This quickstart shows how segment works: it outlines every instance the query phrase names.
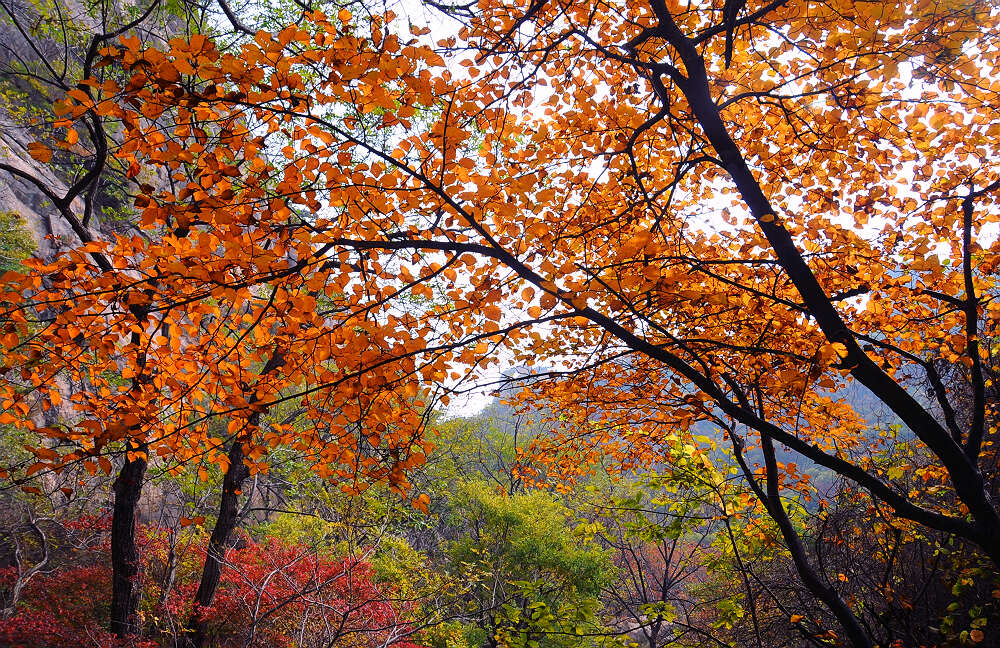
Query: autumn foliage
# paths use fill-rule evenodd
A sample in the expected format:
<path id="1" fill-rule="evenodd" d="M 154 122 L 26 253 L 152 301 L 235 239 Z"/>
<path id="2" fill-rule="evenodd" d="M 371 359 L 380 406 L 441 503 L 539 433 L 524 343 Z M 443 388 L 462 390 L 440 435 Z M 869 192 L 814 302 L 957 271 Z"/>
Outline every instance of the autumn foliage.
<path id="1" fill-rule="evenodd" d="M 959 0 L 897 4 L 848 0 L 685 3 L 483 2 L 444 8 L 463 27 L 446 37 L 387 12 L 309 11 L 280 31 L 252 31 L 229 17 L 240 37 L 235 46 L 201 33 L 152 45 L 126 29 L 92 47 L 91 73 L 56 106 L 55 145 L 36 142 L 27 151 L 44 164 L 100 124 L 109 132 L 89 161 L 88 174 L 117 173 L 135 208 L 137 234 L 97 237 L 68 196 L 54 197 L 81 243 L 51 261 L 31 260 L 2 277 L 3 363 L 0 421 L 36 435 L 31 464 L 8 475 L 19 481 L 79 464 L 93 474 L 114 470 L 109 454 L 123 453 L 115 506 L 137 496 L 149 458 L 175 471 L 204 460 L 225 470 L 231 514 L 246 475 L 264 471 L 270 450 L 288 446 L 307 458 L 313 471 L 353 494 L 384 481 L 426 512 L 430 498 L 413 493 L 408 474 L 422 467 L 432 446 L 424 432 L 432 406 L 502 361 L 525 368 L 514 404 L 546 421 L 517 477 L 532 483 L 571 483 L 605 464 L 618 476 L 654 468 L 671 476 L 700 471 L 718 521 L 738 520 L 782 552 L 821 612 L 793 621 L 809 637 L 864 646 L 888 643 L 847 574 L 828 572 L 822 553 L 833 515 L 812 476 L 818 472 L 841 487 L 837 503 L 870 519 L 889 573 L 907 541 L 960 542 L 967 570 L 994 575 L 1000 560 L 996 412 L 998 193 L 997 7 Z M 58 406 L 69 383 L 73 419 L 41 425 L 31 413 Z M 892 597 L 888 576 L 865 587 L 865 597 Z"/>
<path id="2" fill-rule="evenodd" d="M 407 603 L 399 603 L 391 586 L 378 583 L 370 564 L 362 560 L 336 557 L 305 545 L 288 544 L 272 538 L 259 542 L 244 537 L 241 546 L 227 553 L 227 570 L 214 605 L 198 612 L 208 621 L 212 646 L 325 646 L 331 642 L 353 648 L 391 645 L 414 648 L 408 638 Z M 123 645 L 107 630 L 110 572 L 105 565 L 108 558 L 110 521 L 106 518 L 89 518 L 68 523 L 86 531 L 87 542 L 66 554 L 62 565 L 32 581 L 24 596 L 23 608 L 10 618 L 0 620 L 0 638 L 6 646 L 25 648 L 53 648 L 73 645 L 112 646 Z M 179 639 L 189 614 L 199 566 L 205 560 L 202 542 L 178 542 L 165 528 L 141 527 L 140 544 L 143 551 L 144 590 L 142 612 L 150 639 L 134 644 L 141 647 L 172 645 Z M 175 578 L 165 578 L 173 570 Z"/>
<path id="3" fill-rule="evenodd" d="M 399 102 L 399 120 L 430 100 L 427 66 L 441 60 L 426 48 L 402 47 L 395 35 L 368 41 L 337 30 L 337 24 L 319 16 L 307 30 L 292 28 L 245 45 L 239 55 L 219 53 L 206 37 L 172 41 L 170 50 L 143 49 L 134 37 L 104 51 L 106 64 L 116 60 L 127 79 L 121 86 L 111 79 L 70 92 L 55 126 L 71 141 L 76 120 L 93 113 L 122 127 L 122 141 L 114 158 L 130 179 L 167 178 L 170 189 L 157 192 L 143 182 L 135 201 L 142 227 L 156 238 L 118 236 L 113 241 L 93 241 L 48 263 L 31 262 L 29 274 L 9 273 L 7 296 L 23 305 L 7 313 L 4 422 L 35 427 L 23 417 L 35 398 L 56 406 L 62 397 L 52 380 L 60 375 L 87 387 L 72 394 L 80 419 L 67 428 L 35 431 L 81 447 L 63 456 L 43 446 L 34 450 L 41 461 L 27 472 L 80 460 L 91 472 L 111 467 L 99 454 L 110 444 L 129 440 L 142 452 L 182 463 L 197 456 L 225 465 L 224 440 L 208 433 L 209 418 L 227 416 L 230 434 L 242 431 L 246 456 L 254 463 L 279 442 L 310 452 L 318 471 L 351 483 L 379 478 L 403 486 L 405 469 L 422 462 L 420 389 L 443 375 L 448 350 L 423 320 L 398 308 L 397 293 L 422 294 L 428 287 L 415 280 L 432 272 L 406 259 L 367 259 L 363 251 L 367 232 L 392 232 L 396 215 L 376 213 L 359 223 L 319 216 L 318 187 L 323 186 L 322 204 L 369 210 L 353 186 L 349 164 L 353 143 L 314 123 L 288 123 L 287 113 L 306 105 L 300 86 L 306 69 L 314 65 L 338 71 L 308 89 L 318 117 L 349 100 L 361 117 Z M 312 426 L 275 424 L 244 430 L 248 419 L 287 399 L 299 402 Z M 265 147 L 286 138 L 279 165 L 265 159 Z M 396 288 L 380 282 L 391 275 Z"/>

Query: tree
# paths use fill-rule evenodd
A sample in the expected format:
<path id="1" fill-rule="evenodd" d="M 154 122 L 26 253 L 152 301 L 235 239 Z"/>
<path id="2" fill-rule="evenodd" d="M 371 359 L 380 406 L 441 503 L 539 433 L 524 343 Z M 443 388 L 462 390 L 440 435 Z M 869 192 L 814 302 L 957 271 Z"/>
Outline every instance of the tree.
<path id="1" fill-rule="evenodd" d="M 79 330 L 105 345 L 84 350 L 93 386 L 79 398 L 90 421 L 121 421 L 72 433 L 83 443 L 146 439 L 155 418 L 167 417 L 169 433 L 191 426 L 189 441 L 160 444 L 217 450 L 196 432 L 209 408 L 241 420 L 299 388 L 316 414 L 335 413 L 329 434 L 288 430 L 288 442 L 320 447 L 318 466 L 343 464 L 392 479 L 413 462 L 369 463 L 371 448 L 386 446 L 383 459 L 414 447 L 398 412 L 417 423 L 407 400 L 464 364 L 479 369 L 510 348 L 519 363 L 548 367 L 526 380 L 525 406 L 543 403 L 561 429 L 537 446 L 552 456 L 552 470 L 572 474 L 601 453 L 613 454 L 622 469 L 656 464 L 664 444 L 680 436 L 701 452 L 691 426 L 711 424 L 731 443 L 734 466 L 777 528 L 802 583 L 842 626 L 836 634 L 854 647 L 874 644 L 840 585 L 825 578 L 785 503 L 809 489 L 782 453 L 787 450 L 850 481 L 879 512 L 968 542 L 998 567 L 1000 515 L 996 501 L 996 419 L 984 369 L 995 340 L 997 244 L 991 230 L 1000 183 L 996 168 L 996 8 L 978 3 L 748 2 L 602 4 L 540 1 L 517 7 L 494 1 L 442 8 L 464 24 L 457 38 L 426 42 L 418 25 L 408 34 L 387 15 L 368 20 L 311 13 L 303 24 L 256 36 L 236 58 L 202 36 L 157 50 L 128 39 L 103 51 L 106 63 L 122 70 L 122 80 L 73 95 L 66 107 L 71 120 L 95 113 L 121 122 L 125 136 L 116 156 L 136 179 L 147 168 L 165 169 L 183 187 L 137 198 L 147 228 L 168 232 L 159 243 L 122 239 L 84 251 L 122 261 L 107 268 L 79 253 L 9 281 L 9 367 L 33 367 L 31 350 L 80 363 Z M 884 436 L 844 396 L 855 388 L 869 392 L 929 459 L 919 472 L 927 487 L 904 488 L 898 466 L 878 462 Z M 66 338 L 28 329 L 28 304 L 66 304 L 53 320 L 73 327 Z M 116 392 L 101 381 L 113 350 L 134 375 L 150 380 Z M 263 366 L 276 348 L 286 359 L 280 372 L 241 381 L 245 368 Z M 241 316 L 241 330 L 212 338 L 224 309 Z M 361 411 L 378 439 L 356 441 L 352 414 Z M 320 291 L 333 305 L 317 318 Z M 12 406 L 23 401 L 12 384 L 6 396 Z M 170 110 L 171 128 L 154 123 Z"/>
<path id="2" fill-rule="evenodd" d="M 220 512 L 197 600 L 209 605 L 219 582 L 223 550 L 236 525 L 236 496 L 269 449 L 284 442 L 307 454 L 316 470 L 353 492 L 381 479 L 406 492 L 405 471 L 421 463 L 428 446 L 421 438 L 426 403 L 419 391 L 446 368 L 448 345 L 432 348 L 438 337 L 388 299 L 378 277 L 391 271 L 358 255 L 330 255 L 334 242 L 315 239 L 316 222 L 290 209 L 295 200 L 317 206 L 314 192 L 297 172 L 283 181 L 278 176 L 293 169 L 268 164 L 264 140 L 283 137 L 280 114 L 256 115 L 240 109 L 207 112 L 174 103 L 155 103 L 183 86 L 157 84 L 136 113 L 105 98 L 120 89 L 122 68 L 107 70 L 101 49 L 118 38 L 140 56 L 127 63 L 134 91 L 161 73 L 186 75 L 191 65 L 222 63 L 219 74 L 238 72 L 233 53 L 221 54 L 204 34 L 171 41 L 176 49 L 168 58 L 154 49 L 142 53 L 140 37 L 130 34 L 159 7 L 155 1 L 132 21 L 106 29 L 92 39 L 81 64 L 83 80 L 75 88 L 56 74 L 55 85 L 68 92 L 51 126 L 57 148 L 72 149 L 84 130 L 93 148 L 82 174 L 61 194 L 23 170 L 4 164 L 4 170 L 39 187 L 69 224 L 83 245 L 47 262 L 36 258 L 4 276 L 11 306 L 4 314 L 3 424 L 16 424 L 37 435 L 36 461 L 19 478 L 80 463 L 92 472 L 113 470 L 107 452 L 124 454 L 114 488 L 112 630 L 121 637 L 138 633 L 139 557 L 135 536 L 136 510 L 150 456 L 166 457 L 176 468 L 199 457 L 219 464 L 226 473 Z M 345 55 L 359 74 L 385 67 L 399 40 L 358 37 L 338 26 L 351 17 L 346 11 L 335 22 L 320 18 L 310 24 L 317 38 L 292 24 L 277 39 L 243 45 L 241 55 L 268 58 L 288 46 L 289 54 L 273 83 L 279 89 L 292 66 L 300 68 Z M 91 226 L 96 188 L 111 175 L 137 186 L 141 236 L 99 235 Z M 372 76 L 351 91 L 372 91 L 380 101 L 405 101 L 410 111 L 420 100 L 413 90 L 400 94 L 401 77 L 420 79 L 417 66 L 386 77 Z M 51 408 L 64 398 L 59 381 L 69 381 L 77 419 L 39 426 L 28 414 L 33 407 Z M 261 425 L 261 416 L 285 400 L 299 402 L 298 420 Z M 51 145 L 38 141 L 28 145 L 29 154 L 43 164 L 54 158 Z M 215 437 L 209 421 L 222 416 L 229 422 L 225 438 Z M 219 91 L 206 75 L 198 92 Z M 150 198 L 156 179 L 164 180 L 165 188 Z M 247 93 L 258 79 L 252 74 L 243 79 Z"/>
<path id="3" fill-rule="evenodd" d="M 545 118 L 516 125 L 508 114 L 483 146 L 508 164 L 495 164 L 474 182 L 491 193 L 466 202 L 454 187 L 436 185 L 495 256 L 543 294 L 538 313 L 567 315 L 521 357 L 566 367 L 526 392 L 525 401 L 547 397 L 567 429 L 548 444 L 569 468 L 578 446 L 616 448 L 624 464 L 656 462 L 662 437 L 704 419 L 724 428 L 746 479 L 779 527 L 803 583 L 836 617 L 848 642 L 863 646 L 873 642 L 837 589 L 818 574 L 783 503 L 795 478 L 776 457 L 777 443 L 853 481 L 893 515 L 970 540 L 998 564 L 998 519 L 993 480 L 993 405 L 986 397 L 983 367 L 994 325 L 990 309 L 996 252 L 985 230 L 998 186 L 987 132 L 995 127 L 990 70 L 993 25 L 978 6 L 960 4 L 774 3 L 734 6 L 656 3 L 600 8 L 586 4 L 534 3 L 522 13 L 497 3 L 469 16 L 469 31 L 485 68 L 477 92 L 546 110 Z M 942 477 L 960 505 L 956 516 L 926 491 L 904 491 L 869 455 L 880 441 L 837 391 L 858 384 L 875 396 L 936 459 L 931 472 Z M 962 364 L 962 383 L 948 393 L 937 372 L 941 360 Z M 936 385 L 931 403 L 918 399 L 918 379 Z M 744 459 L 751 446 L 758 446 L 762 467 Z M 953 401 L 975 403 L 960 420 Z M 969 124 L 951 106 L 964 106 L 974 115 Z"/>
<path id="4" fill-rule="evenodd" d="M 713 468 L 704 455 L 693 453 L 694 447 L 677 441 L 661 460 L 670 468 L 657 473 L 627 477 L 612 486 L 587 489 L 594 498 L 589 507 L 594 511 L 599 541 L 611 551 L 619 576 L 604 586 L 603 599 L 618 623 L 624 625 L 633 640 L 651 648 L 675 645 L 694 646 L 720 643 L 717 627 L 733 627 L 733 619 L 746 615 L 755 621 L 742 635 L 755 638 L 761 646 L 757 612 L 759 593 L 749 590 L 750 573 L 723 580 L 725 587 L 705 586 L 710 574 L 722 565 L 746 566 L 747 555 L 736 547 L 736 537 L 745 538 L 746 534 L 733 530 L 733 522 L 742 512 L 735 509 L 732 489 L 739 487 Z M 732 560 L 727 560 L 726 552 L 711 547 L 713 541 L 731 550 Z M 709 616 L 709 623 L 699 621 Z"/>
<path id="5" fill-rule="evenodd" d="M 481 481 L 467 481 L 459 484 L 448 522 L 460 531 L 449 547 L 450 559 L 449 571 L 456 582 L 465 585 L 458 591 L 465 604 L 459 614 L 470 623 L 465 638 L 469 646 L 542 646 L 551 647 L 600 644 L 605 635 L 614 635 L 600 623 L 598 594 L 612 574 L 609 555 L 579 528 L 573 528 L 570 512 L 553 497 L 543 492 L 515 495 L 499 494 L 492 485 Z"/>

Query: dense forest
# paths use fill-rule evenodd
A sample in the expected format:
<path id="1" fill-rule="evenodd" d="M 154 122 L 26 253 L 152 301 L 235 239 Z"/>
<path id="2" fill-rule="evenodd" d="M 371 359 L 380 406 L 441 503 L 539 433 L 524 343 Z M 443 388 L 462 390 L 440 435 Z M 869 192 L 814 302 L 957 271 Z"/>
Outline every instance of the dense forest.
<path id="1" fill-rule="evenodd" d="M 138 0 L 0 0 L 0 647 L 615 648 L 1000 647 L 1000 285 L 1000 3 L 985 0 Z"/>

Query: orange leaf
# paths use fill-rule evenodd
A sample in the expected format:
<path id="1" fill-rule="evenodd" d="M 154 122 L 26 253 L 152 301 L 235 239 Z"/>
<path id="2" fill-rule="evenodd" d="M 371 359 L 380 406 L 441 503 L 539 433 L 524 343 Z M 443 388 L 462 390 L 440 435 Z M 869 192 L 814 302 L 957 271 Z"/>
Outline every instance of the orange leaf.
<path id="1" fill-rule="evenodd" d="M 43 163 L 48 163 L 51 159 L 53 154 L 51 149 L 47 146 L 39 142 L 32 142 L 27 145 L 27 147 L 29 154 L 33 159 Z"/>

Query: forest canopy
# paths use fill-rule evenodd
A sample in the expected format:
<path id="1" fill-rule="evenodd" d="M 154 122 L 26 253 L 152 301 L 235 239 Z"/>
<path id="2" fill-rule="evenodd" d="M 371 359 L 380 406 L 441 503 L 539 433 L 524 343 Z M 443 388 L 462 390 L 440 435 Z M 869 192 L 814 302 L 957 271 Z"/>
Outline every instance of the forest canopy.
<path id="1" fill-rule="evenodd" d="M 0 636 L 13 645 L 462 646 L 900 646 L 993 645 L 1000 602 L 996 361 L 1000 91 L 997 72 L 999 7 L 990 2 L 805 0 L 424 2 L 169 2 L 24 5 L 2 0 L 3 198 L 12 208 L 0 221 L 0 393 L 4 491 Z M 464 418 L 448 407 L 454 397 L 486 387 L 501 400 Z"/>

